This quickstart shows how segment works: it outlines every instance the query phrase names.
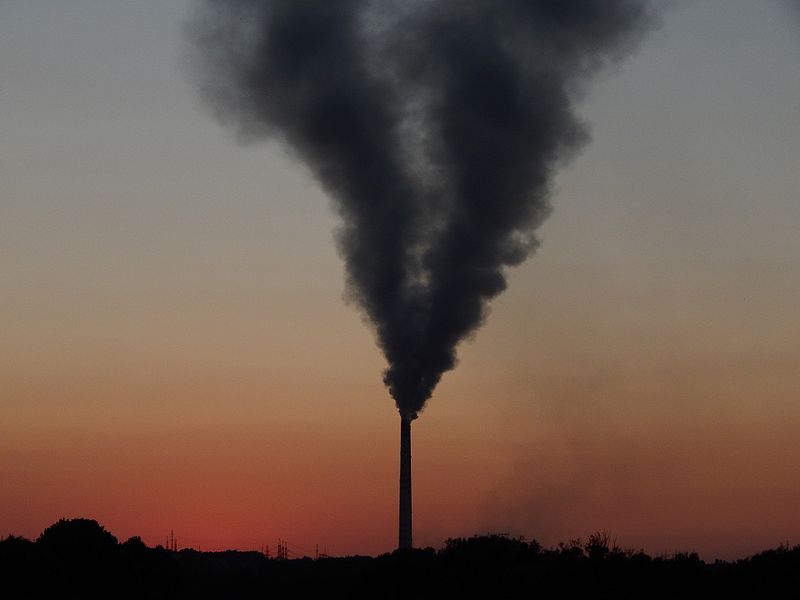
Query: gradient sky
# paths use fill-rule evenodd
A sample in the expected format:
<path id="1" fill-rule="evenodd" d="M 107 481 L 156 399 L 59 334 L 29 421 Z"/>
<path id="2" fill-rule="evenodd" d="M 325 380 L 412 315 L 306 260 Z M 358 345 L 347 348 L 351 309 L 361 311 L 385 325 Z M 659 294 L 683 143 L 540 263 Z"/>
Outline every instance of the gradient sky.
<path id="1" fill-rule="evenodd" d="M 285 537 L 295 554 L 312 553 L 317 543 L 333 554 L 382 552 L 396 545 L 398 416 L 379 378 L 385 363 L 362 316 L 343 300 L 343 268 L 333 242 L 331 205 L 305 170 L 274 145 L 241 146 L 208 116 L 182 70 L 182 24 L 192 3 L 187 0 L 7 0 L 0 4 L 0 531 L 33 537 L 61 516 L 95 517 L 121 539 L 137 534 L 156 545 L 174 528 L 181 546 L 253 549 Z M 447 537 L 497 531 L 537 538 L 547 545 L 603 529 L 613 532 L 620 545 L 656 553 L 696 549 L 706 558 L 733 558 L 785 542 L 800 543 L 800 318 L 800 22 L 781 1 L 699 0 L 675 3 L 636 55 L 600 79 L 580 111 L 592 125 L 593 142 L 558 178 L 554 213 L 540 230 L 541 250 L 510 276 L 509 290 L 493 304 L 488 324 L 460 350 L 461 366 L 448 373 L 414 429 L 415 544 L 440 546 Z"/>

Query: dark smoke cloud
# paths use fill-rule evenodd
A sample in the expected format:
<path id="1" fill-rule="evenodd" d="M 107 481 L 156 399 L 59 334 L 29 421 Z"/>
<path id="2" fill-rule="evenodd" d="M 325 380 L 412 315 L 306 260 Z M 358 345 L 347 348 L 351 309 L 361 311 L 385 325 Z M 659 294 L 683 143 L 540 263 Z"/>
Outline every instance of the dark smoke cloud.
<path id="1" fill-rule="evenodd" d="M 800 0 L 785 0 L 788 5 L 795 11 L 795 16 L 799 18 L 800 18 Z"/>
<path id="2" fill-rule="evenodd" d="M 244 139 L 278 138 L 304 162 L 334 200 L 343 222 L 338 237 L 347 272 L 347 290 L 376 328 L 377 340 L 389 363 L 384 379 L 402 414 L 414 417 L 421 409 L 444 373 L 455 366 L 457 345 L 483 323 L 489 301 L 506 288 L 505 268 L 521 263 L 536 248 L 535 230 L 548 213 L 552 174 L 587 141 L 586 129 L 573 109 L 592 73 L 629 52 L 650 23 L 650 10 L 645 0 L 372 0 L 201 0 L 188 30 L 194 47 L 194 75 L 219 119 L 234 126 Z"/>

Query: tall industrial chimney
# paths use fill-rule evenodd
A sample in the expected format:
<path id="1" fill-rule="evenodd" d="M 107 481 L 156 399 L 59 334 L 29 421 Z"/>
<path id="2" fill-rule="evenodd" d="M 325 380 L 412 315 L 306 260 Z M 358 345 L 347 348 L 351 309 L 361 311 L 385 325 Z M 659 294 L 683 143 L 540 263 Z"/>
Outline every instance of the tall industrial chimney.
<path id="1" fill-rule="evenodd" d="M 399 509 L 399 540 L 398 545 L 399 549 L 407 549 L 412 547 L 412 502 L 411 479 L 411 418 L 401 414 L 400 459 L 400 486 Z"/>

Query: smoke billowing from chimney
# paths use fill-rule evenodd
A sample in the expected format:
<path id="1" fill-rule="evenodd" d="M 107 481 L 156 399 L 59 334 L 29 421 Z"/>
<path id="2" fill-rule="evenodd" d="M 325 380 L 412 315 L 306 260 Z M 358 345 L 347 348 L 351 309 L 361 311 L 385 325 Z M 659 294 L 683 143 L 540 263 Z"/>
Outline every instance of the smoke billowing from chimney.
<path id="1" fill-rule="evenodd" d="M 521 263 L 537 246 L 534 232 L 548 213 L 552 174 L 587 141 L 586 128 L 573 110 L 589 78 L 604 65 L 623 57 L 637 42 L 649 22 L 650 10 L 646 0 L 200 0 L 188 31 L 194 47 L 194 76 L 219 119 L 234 126 L 244 139 L 277 138 L 306 164 L 335 203 L 342 222 L 337 241 L 346 264 L 348 293 L 375 326 L 377 339 L 389 365 L 383 377 L 403 416 L 415 418 L 444 373 L 456 365 L 456 346 L 483 323 L 489 301 L 506 288 L 505 268 Z"/>

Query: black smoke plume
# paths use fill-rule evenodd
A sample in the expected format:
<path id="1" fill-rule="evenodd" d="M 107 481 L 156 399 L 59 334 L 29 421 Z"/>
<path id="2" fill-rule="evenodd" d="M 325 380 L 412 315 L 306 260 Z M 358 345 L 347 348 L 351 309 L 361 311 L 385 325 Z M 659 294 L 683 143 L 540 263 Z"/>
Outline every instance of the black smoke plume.
<path id="1" fill-rule="evenodd" d="M 219 120 L 233 125 L 244 139 L 278 138 L 303 162 L 333 199 L 343 222 L 337 238 L 346 264 L 347 290 L 375 327 L 377 340 L 389 364 L 383 378 L 403 415 L 415 418 L 444 373 L 456 365 L 456 346 L 483 323 L 489 301 L 506 288 L 505 268 L 521 263 L 537 247 L 534 231 L 549 212 L 550 185 L 555 171 L 587 140 L 586 128 L 573 110 L 592 74 L 631 51 L 651 20 L 645 0 L 200 0 L 188 30 L 193 49 L 193 74 Z"/>

